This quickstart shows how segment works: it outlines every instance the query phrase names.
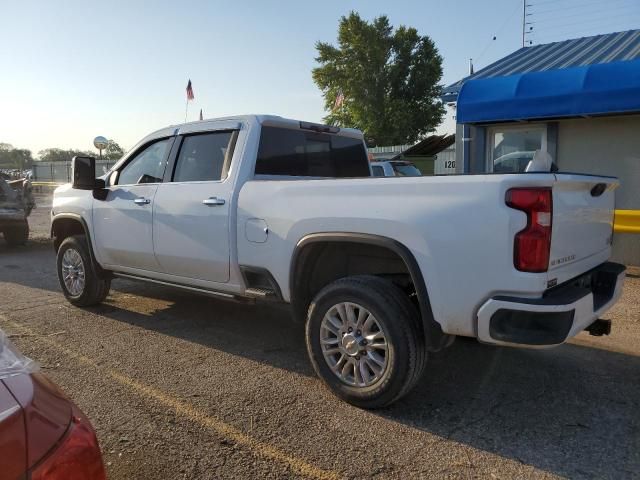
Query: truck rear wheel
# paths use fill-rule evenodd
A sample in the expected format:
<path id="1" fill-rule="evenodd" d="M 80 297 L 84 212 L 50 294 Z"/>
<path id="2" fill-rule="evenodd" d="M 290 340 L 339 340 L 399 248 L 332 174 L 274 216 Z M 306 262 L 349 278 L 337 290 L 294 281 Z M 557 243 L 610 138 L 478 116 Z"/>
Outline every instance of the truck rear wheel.
<path id="1" fill-rule="evenodd" d="M 17 225 L 13 225 L 5 229 L 3 233 L 6 241 L 10 246 L 16 246 L 23 245 L 27 242 L 29 235 L 29 227 L 28 223 L 25 218 L 24 222 Z"/>
<path id="2" fill-rule="evenodd" d="M 110 279 L 103 279 L 98 276 L 90 256 L 85 235 L 74 235 L 66 238 L 61 244 L 57 253 L 57 271 L 59 280 L 63 293 L 69 302 L 76 306 L 85 307 L 101 303 L 108 295 L 110 288 Z"/>
<path id="3" fill-rule="evenodd" d="M 406 394 L 416 383 L 423 373 L 427 356 L 423 334 L 419 326 L 417 311 L 405 293 L 392 283 L 379 277 L 363 275 L 340 279 L 328 285 L 317 294 L 310 306 L 306 324 L 306 340 L 308 352 L 315 371 L 338 397 L 356 406 L 366 408 L 378 408 L 391 404 Z"/>

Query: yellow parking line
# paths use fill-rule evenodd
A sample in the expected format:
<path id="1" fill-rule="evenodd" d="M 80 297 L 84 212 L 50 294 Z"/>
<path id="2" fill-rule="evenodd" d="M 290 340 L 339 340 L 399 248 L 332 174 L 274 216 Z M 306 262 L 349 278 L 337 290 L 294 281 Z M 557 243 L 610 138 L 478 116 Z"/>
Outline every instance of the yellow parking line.
<path id="1" fill-rule="evenodd" d="M 341 478 L 337 473 L 316 467 L 269 444 L 260 441 L 246 434 L 237 428 L 209 415 L 189 404 L 160 390 L 140 382 L 115 370 L 101 366 L 91 358 L 67 348 L 47 337 L 37 336 L 39 340 L 61 351 L 70 357 L 83 364 L 96 368 L 118 383 L 132 389 L 138 394 L 152 399 L 174 410 L 179 414 L 249 449 L 254 453 L 266 458 L 274 460 L 289 466 L 297 473 L 306 477 L 324 480 L 332 480 Z M 6 323 L 19 330 L 23 330 L 32 335 L 36 334 L 26 326 L 7 320 Z"/>

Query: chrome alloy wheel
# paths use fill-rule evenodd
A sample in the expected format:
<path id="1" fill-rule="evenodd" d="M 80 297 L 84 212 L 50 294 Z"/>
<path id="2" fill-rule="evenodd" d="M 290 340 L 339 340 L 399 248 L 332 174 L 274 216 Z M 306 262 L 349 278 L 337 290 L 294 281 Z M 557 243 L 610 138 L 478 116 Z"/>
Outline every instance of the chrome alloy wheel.
<path id="1" fill-rule="evenodd" d="M 325 360 L 332 371 L 341 381 L 348 385 L 358 387 L 368 387 L 374 384 L 383 376 L 388 364 L 388 345 L 385 334 L 380 325 L 372 313 L 360 305 L 348 302 L 342 302 L 331 307 L 324 316 L 320 328 L 320 339 L 322 352 Z"/>
<path id="2" fill-rule="evenodd" d="M 69 248 L 64 252 L 62 260 L 62 275 L 65 286 L 69 294 L 73 296 L 78 296 L 83 293 L 85 286 L 85 267 L 81 256 L 78 251 L 72 248 Z"/>

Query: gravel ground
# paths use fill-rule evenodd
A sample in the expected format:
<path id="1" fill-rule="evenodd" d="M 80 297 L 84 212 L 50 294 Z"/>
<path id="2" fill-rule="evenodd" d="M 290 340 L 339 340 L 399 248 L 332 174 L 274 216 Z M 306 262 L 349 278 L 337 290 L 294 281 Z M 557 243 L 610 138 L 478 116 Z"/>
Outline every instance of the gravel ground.
<path id="1" fill-rule="evenodd" d="M 32 212 L 28 219 L 30 230 L 30 238 L 32 242 L 44 242 L 49 240 L 50 234 L 50 214 L 52 199 L 52 193 L 42 193 L 34 192 L 36 207 Z"/>
<path id="2" fill-rule="evenodd" d="M 0 328 L 12 335 L 20 350 L 40 362 L 43 371 L 61 386 L 90 417 L 98 433 L 110 479 L 341 478 L 640 478 L 640 270 L 630 269 L 622 300 L 604 317 L 614 320 L 612 336 L 596 338 L 583 333 L 570 343 L 554 349 L 538 351 L 488 347 L 469 340 L 459 340 L 446 351 L 432 355 L 425 377 L 411 394 L 390 408 L 373 412 L 356 409 L 334 398 L 314 375 L 306 356 L 301 326 L 295 324 L 283 308 L 235 304 L 116 279 L 107 302 L 97 308 L 77 309 L 68 304 L 59 292 L 51 247 L 44 240 L 46 233 L 25 247 L 10 250 L 0 241 Z M 46 224 L 31 230 L 47 232 Z"/>

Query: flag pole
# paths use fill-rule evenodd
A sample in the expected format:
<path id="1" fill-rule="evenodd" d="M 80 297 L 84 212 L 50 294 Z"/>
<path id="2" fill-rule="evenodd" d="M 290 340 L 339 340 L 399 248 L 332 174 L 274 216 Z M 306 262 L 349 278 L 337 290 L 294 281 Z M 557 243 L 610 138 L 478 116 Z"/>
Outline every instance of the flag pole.
<path id="1" fill-rule="evenodd" d="M 188 97 L 187 99 L 185 109 L 185 117 L 184 122 L 185 124 L 187 120 L 187 116 L 189 101 Z"/>

